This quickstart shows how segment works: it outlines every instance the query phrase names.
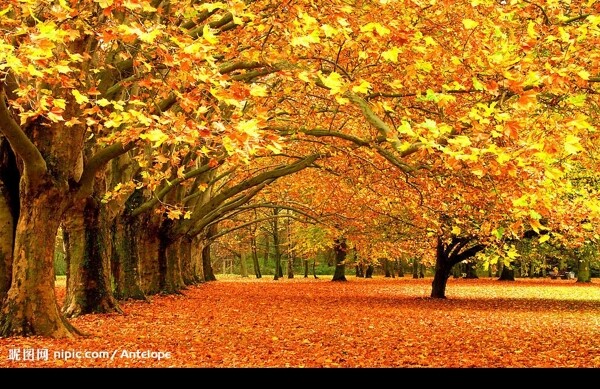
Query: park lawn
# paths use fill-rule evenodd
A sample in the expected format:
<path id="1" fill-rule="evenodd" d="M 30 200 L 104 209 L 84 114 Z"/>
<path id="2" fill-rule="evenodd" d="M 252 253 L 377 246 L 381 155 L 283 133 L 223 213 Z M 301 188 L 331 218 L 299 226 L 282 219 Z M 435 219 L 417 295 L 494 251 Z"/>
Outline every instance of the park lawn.
<path id="1" fill-rule="evenodd" d="M 180 295 L 150 296 L 149 302 L 133 301 L 122 302 L 123 314 L 103 314 L 85 315 L 69 321 L 88 336 L 70 340 L 56 340 L 37 337 L 0 339 L 0 367 L 436 367 L 600 367 L 600 280 L 594 279 L 592 283 L 579 284 L 572 280 L 522 279 L 512 282 L 502 282 L 495 279 L 449 279 L 446 300 L 428 298 L 432 279 L 392 278 L 376 277 L 371 280 L 349 276 L 347 282 L 331 282 L 331 277 L 282 279 L 275 281 L 270 277 L 259 279 L 217 275 L 218 281 L 190 287 Z M 64 297 L 64 282 L 58 282 L 57 295 L 60 302 Z"/>

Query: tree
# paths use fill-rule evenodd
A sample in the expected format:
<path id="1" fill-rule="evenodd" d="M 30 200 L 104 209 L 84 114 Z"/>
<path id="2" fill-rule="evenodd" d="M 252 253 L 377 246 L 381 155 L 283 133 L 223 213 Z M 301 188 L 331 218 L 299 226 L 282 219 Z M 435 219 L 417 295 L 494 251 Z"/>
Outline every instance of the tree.
<path id="1" fill-rule="evenodd" d="M 345 261 L 348 247 L 346 242 L 346 238 L 342 236 L 338 238 L 334 241 L 335 263 L 335 269 L 332 281 L 347 281 L 345 274 Z"/>

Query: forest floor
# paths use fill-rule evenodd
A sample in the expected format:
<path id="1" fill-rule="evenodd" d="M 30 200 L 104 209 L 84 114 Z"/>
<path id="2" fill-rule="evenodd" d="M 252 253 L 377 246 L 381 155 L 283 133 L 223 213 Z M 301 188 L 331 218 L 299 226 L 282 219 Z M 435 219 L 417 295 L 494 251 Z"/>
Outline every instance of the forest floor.
<path id="1" fill-rule="evenodd" d="M 431 278 L 422 279 L 377 277 L 370 279 L 348 277 L 348 282 L 331 282 L 331 277 L 286 279 L 226 277 L 217 275 L 218 281 L 190 287 L 180 295 L 152 295 L 149 302 L 122 301 L 123 314 L 88 314 L 69 321 L 88 336 L 71 340 L 56 340 L 37 337 L 0 339 L 0 367 L 348 367 L 433 367 L 437 368 L 494 367 L 600 367 L 600 278 L 584 285 L 571 280 L 525 279 L 509 282 L 492 279 L 448 279 L 447 299 L 430 299 Z M 64 286 L 56 286 L 60 302 L 64 297 Z"/>

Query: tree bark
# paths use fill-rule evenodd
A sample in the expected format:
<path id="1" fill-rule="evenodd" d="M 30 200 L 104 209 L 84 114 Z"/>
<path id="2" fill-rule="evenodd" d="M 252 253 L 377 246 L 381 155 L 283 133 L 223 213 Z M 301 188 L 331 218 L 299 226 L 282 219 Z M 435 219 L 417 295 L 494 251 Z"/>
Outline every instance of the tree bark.
<path id="1" fill-rule="evenodd" d="M 138 234 L 142 234 L 146 232 L 138 229 L 140 223 L 139 218 L 130 218 L 124 215 L 122 215 L 113 221 L 111 228 L 111 241 L 113 245 L 111 252 L 111 265 L 114 283 L 114 294 L 117 299 L 124 300 L 129 299 L 142 300 L 146 300 L 146 296 L 142 289 L 139 268 L 140 257 L 138 248 L 139 238 Z"/>
<path id="2" fill-rule="evenodd" d="M 392 274 L 391 275 L 389 260 L 386 258 L 382 258 L 381 260 L 382 266 L 384 270 L 384 276 L 387 278 L 391 278 Z"/>
<path id="3" fill-rule="evenodd" d="M 372 278 L 374 271 L 374 267 L 370 262 L 367 266 L 365 273 L 365 278 Z"/>
<path id="4" fill-rule="evenodd" d="M 19 212 L 19 185 L 20 175 L 14 155 L 8 143 L 4 138 L 0 138 L 0 303 L 3 301 L 11 285 L 13 256 L 15 235 L 15 231 L 18 220 Z"/>
<path id="5" fill-rule="evenodd" d="M 66 251 L 67 273 L 67 289 L 63 311 L 66 317 L 75 317 L 90 313 L 105 313 L 114 312 L 123 313 L 112 293 L 110 274 L 110 242 L 108 238 L 109 231 L 106 222 L 102 221 L 100 204 L 94 197 L 89 197 L 79 204 L 71 207 L 66 214 L 63 226 L 63 235 Z"/>
<path id="6" fill-rule="evenodd" d="M 365 276 L 364 272 L 364 268 L 363 264 L 359 263 L 358 262 L 355 266 L 355 269 L 356 277 L 359 277 L 364 278 Z"/>
<path id="7" fill-rule="evenodd" d="M 476 264 L 472 262 L 468 261 L 465 265 L 466 273 L 466 278 L 469 279 L 477 279 L 479 278 L 476 271 Z"/>
<path id="8" fill-rule="evenodd" d="M 474 256 L 486 247 L 480 243 L 466 248 L 475 238 L 463 238 L 453 237 L 449 243 L 445 243 L 442 236 L 438 236 L 436 247 L 436 262 L 431 294 L 431 298 L 446 298 L 446 288 L 448 279 L 453 266 L 461 262 Z"/>
<path id="9" fill-rule="evenodd" d="M 213 224 L 207 227 L 206 238 L 206 243 L 202 250 L 202 261 L 204 277 L 204 281 L 217 281 L 216 277 L 213 271 L 211 256 L 211 239 L 217 232 L 217 224 Z"/>
<path id="10" fill-rule="evenodd" d="M 279 237 L 279 225 L 277 216 L 279 212 L 279 208 L 274 208 L 273 211 L 274 218 L 272 223 L 273 233 L 273 243 L 274 251 L 275 269 L 274 280 L 278 280 L 279 278 L 283 276 L 281 265 L 281 255 Z"/>
<path id="11" fill-rule="evenodd" d="M 501 281 L 515 281 L 515 273 L 513 267 L 509 268 L 508 266 L 503 266 L 502 269 L 499 279 Z"/>
<path id="12" fill-rule="evenodd" d="M 11 287 L 3 304 L 0 316 L 0 337 L 41 335 L 56 338 L 70 338 L 81 334 L 61 314 L 57 303 L 54 288 L 55 277 L 54 272 L 54 245 L 62 213 L 66 207 L 65 192 L 55 187 L 51 178 L 46 175 L 42 178 L 43 182 L 32 189 L 27 181 L 22 186 L 20 205 L 20 215 L 17 223 Z"/>
<path id="13" fill-rule="evenodd" d="M 181 264 L 179 255 L 180 247 L 180 240 L 172 240 L 163 230 L 159 235 L 160 242 L 159 247 L 158 257 L 160 277 L 159 286 L 159 293 L 166 294 L 180 294 L 182 290 L 186 288 L 181 273 Z M 167 225 L 170 225 L 170 221 L 166 221 Z"/>
<path id="14" fill-rule="evenodd" d="M 419 277 L 419 263 L 417 258 L 415 257 L 413 258 L 412 269 L 412 278 L 414 279 L 418 279 Z"/>
<path id="15" fill-rule="evenodd" d="M 197 278 L 196 274 L 193 268 L 192 249 L 192 239 L 184 236 L 180 242 L 180 252 L 181 270 L 183 281 L 185 286 L 195 285 L 201 282 L 201 279 Z"/>
<path id="16" fill-rule="evenodd" d="M 262 277 L 258 255 L 256 238 L 254 234 L 251 237 L 251 246 L 253 267 L 255 274 L 255 275 L 257 279 L 263 278 Z"/>
<path id="17" fill-rule="evenodd" d="M 246 257 L 244 253 L 242 252 L 241 252 L 239 257 L 240 263 L 240 272 L 242 277 L 244 278 L 248 278 L 248 269 L 246 261 Z"/>
<path id="18" fill-rule="evenodd" d="M 577 276 L 576 283 L 587 283 L 591 282 L 590 259 L 588 252 L 590 250 L 581 250 L 581 255 L 576 258 L 577 264 Z"/>
<path id="19" fill-rule="evenodd" d="M 332 281 L 347 281 L 345 274 L 345 260 L 347 253 L 347 249 L 346 238 L 341 237 L 336 239 L 334 243 L 335 263 L 335 269 Z"/>

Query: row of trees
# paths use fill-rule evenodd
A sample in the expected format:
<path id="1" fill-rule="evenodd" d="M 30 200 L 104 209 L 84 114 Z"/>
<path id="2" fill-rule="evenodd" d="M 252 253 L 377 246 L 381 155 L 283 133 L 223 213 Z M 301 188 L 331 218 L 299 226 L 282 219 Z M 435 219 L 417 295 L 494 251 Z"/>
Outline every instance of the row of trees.
<path id="1" fill-rule="evenodd" d="M 398 258 L 407 253 L 436 261 L 431 297 L 445 297 L 446 281 L 454 265 L 476 255 L 508 262 L 515 257 L 514 243 L 528 234 L 575 248 L 597 241 L 598 209 L 597 142 L 600 20 L 593 2 L 533 2 L 459 1 L 453 2 L 333 1 L 319 8 L 313 2 L 140 0 L 42 0 L 33 4 L 25 0 L 10 0 L 2 11 L 0 55 L 0 187 L 0 301 L 0 336 L 36 334 L 64 338 L 78 334 L 65 317 L 94 312 L 120 311 L 118 299 L 139 298 L 155 293 L 174 293 L 196 282 L 214 279 L 210 265 L 210 243 L 263 222 L 295 217 L 307 244 L 297 252 L 308 255 L 330 245 L 337 265 L 335 279 L 344 279 L 343 264 L 350 243 L 363 258 Z M 54 293 L 53 249 L 59 227 L 63 233 L 68 263 L 66 302 L 60 312 Z"/>

